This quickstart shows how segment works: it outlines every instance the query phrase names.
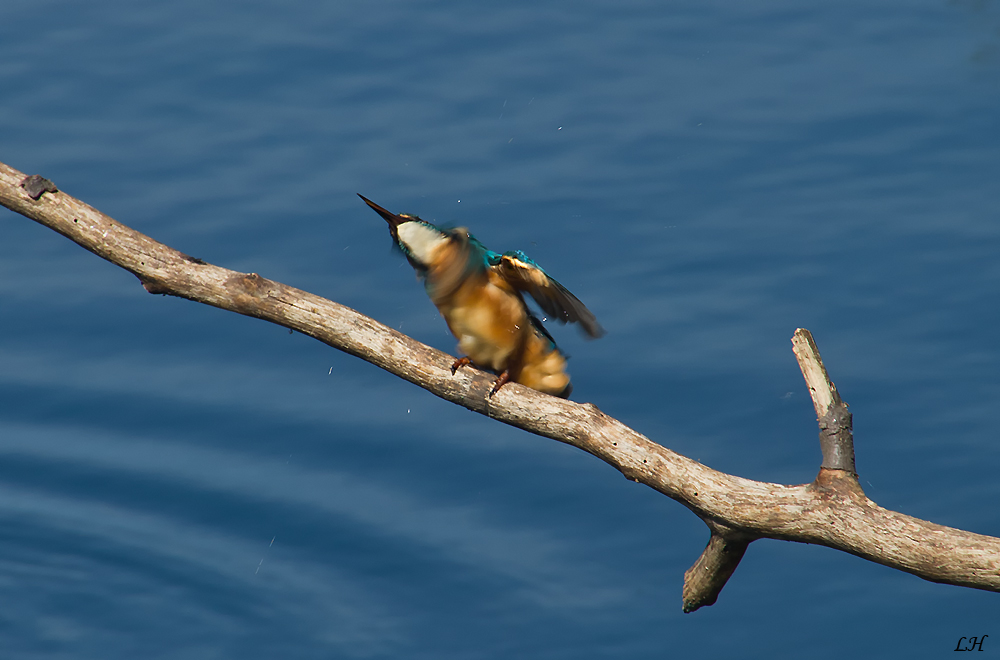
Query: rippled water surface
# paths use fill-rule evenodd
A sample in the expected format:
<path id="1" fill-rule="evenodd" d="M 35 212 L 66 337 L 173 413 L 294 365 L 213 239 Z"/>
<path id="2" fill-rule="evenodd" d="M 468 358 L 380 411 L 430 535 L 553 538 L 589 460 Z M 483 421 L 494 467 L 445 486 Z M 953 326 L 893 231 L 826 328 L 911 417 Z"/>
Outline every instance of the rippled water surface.
<path id="1" fill-rule="evenodd" d="M 455 342 L 378 220 L 355 196 L 358 191 L 393 210 L 466 227 L 493 249 L 523 248 L 586 302 L 609 332 L 591 343 L 570 327 L 552 329 L 571 359 L 575 394 L 672 449 L 741 477 L 788 483 L 810 482 L 820 462 L 814 414 L 787 340 L 797 326 L 810 328 L 854 417 L 861 484 L 878 504 L 943 524 L 1000 536 L 1000 445 L 997 441 L 1000 209 L 1000 7 L 993 1 L 846 3 L 509 3 L 495 8 L 460 2 L 103 3 L 13 2 L 0 23 L 0 162 L 51 178 L 61 189 L 169 245 L 222 266 L 263 275 L 337 300 L 445 351 Z M 20 215 L 0 210 L 0 626 L 6 658 L 447 658 L 794 657 L 840 658 L 843 646 L 872 657 L 940 657 L 963 636 L 1000 637 L 1000 597 L 931 583 L 827 549 L 772 541 L 755 542 L 716 605 L 686 616 L 679 611 L 682 576 L 708 540 L 706 529 L 687 510 L 577 450 L 491 422 L 310 339 L 249 318 L 144 292 L 134 278 Z"/>

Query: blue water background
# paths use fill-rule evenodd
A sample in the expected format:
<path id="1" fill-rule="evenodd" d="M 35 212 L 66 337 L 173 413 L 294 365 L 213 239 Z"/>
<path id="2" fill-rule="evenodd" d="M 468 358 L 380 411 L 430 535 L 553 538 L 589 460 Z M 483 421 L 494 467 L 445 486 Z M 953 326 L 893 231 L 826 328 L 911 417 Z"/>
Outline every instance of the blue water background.
<path id="1" fill-rule="evenodd" d="M 815 417 L 788 341 L 797 326 L 811 329 L 854 418 L 861 485 L 884 507 L 980 533 L 1000 536 L 1000 443 L 996 427 L 1000 360 L 1000 9 L 996 2 L 511 2 L 495 7 L 461 2 L 12 2 L 0 26 L 0 162 L 51 178 L 61 189 L 168 245 L 221 266 L 259 274 L 331 298 L 450 353 L 455 342 L 359 192 L 396 211 L 466 227 L 492 249 L 524 249 L 590 306 L 609 333 L 589 343 L 573 328 L 552 329 L 569 355 L 575 394 L 664 445 L 722 471 L 783 484 L 810 482 L 820 464 Z M 685 509 L 578 450 L 492 422 L 317 342 L 278 327 L 183 300 L 146 294 L 134 277 L 21 216 L 0 209 L 0 644 L 9 658 L 399 658 L 842 657 L 845 648 L 866 657 L 942 657 L 964 636 L 989 634 L 985 650 L 1000 643 L 1000 595 L 930 583 L 829 549 L 774 541 L 754 542 L 717 605 L 686 616 L 680 610 L 681 577 L 707 542 L 707 529 Z"/>

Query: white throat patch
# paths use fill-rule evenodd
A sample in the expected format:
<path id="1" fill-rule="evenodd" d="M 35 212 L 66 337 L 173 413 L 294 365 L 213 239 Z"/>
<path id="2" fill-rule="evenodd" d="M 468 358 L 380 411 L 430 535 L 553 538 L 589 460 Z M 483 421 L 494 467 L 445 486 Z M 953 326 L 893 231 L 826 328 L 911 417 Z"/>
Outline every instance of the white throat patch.
<path id="1" fill-rule="evenodd" d="M 397 229 L 398 238 L 406 247 L 414 258 L 419 262 L 429 266 L 433 261 L 435 253 L 448 241 L 448 237 L 420 222 L 411 221 L 400 224 Z"/>

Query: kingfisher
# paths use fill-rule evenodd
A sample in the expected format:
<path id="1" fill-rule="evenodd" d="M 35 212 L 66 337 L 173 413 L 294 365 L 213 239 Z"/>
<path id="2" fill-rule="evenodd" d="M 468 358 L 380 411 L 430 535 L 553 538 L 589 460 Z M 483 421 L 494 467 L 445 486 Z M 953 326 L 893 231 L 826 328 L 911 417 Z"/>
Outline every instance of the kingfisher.
<path id="1" fill-rule="evenodd" d="M 506 382 L 513 381 L 542 392 L 566 398 L 571 392 L 570 378 L 565 370 L 566 358 L 542 324 L 525 303 L 524 294 L 528 294 L 548 316 L 562 323 L 578 323 L 588 338 L 599 338 L 604 332 L 594 316 L 579 299 L 546 273 L 541 267 L 519 250 L 499 254 L 488 249 L 470 234 L 467 228 L 440 228 L 413 215 L 392 213 L 359 194 L 362 200 L 388 222 L 391 236 L 424 283 L 426 291 L 446 322 L 464 356 L 456 359 L 451 368 L 453 376 L 460 367 L 472 364 L 498 375 L 489 396 L 493 396 Z"/>

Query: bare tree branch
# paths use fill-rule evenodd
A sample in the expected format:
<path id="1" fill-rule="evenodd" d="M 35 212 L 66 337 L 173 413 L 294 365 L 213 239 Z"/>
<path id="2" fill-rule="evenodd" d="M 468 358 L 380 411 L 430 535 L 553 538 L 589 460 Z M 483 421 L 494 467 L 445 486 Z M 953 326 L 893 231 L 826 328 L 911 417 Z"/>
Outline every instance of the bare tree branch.
<path id="1" fill-rule="evenodd" d="M 0 204 L 57 231 L 93 253 L 135 274 L 147 291 L 177 296 L 280 324 L 366 360 L 445 399 L 518 428 L 578 447 L 617 468 L 630 480 L 643 483 L 686 506 L 710 526 L 710 543 L 686 576 L 682 603 L 686 612 L 713 603 L 753 539 L 768 538 L 816 544 L 834 548 L 932 581 L 1000 592 L 1000 539 L 938 525 L 882 508 L 866 497 L 856 478 L 849 412 L 827 376 L 810 333 L 799 329 L 792 340 L 819 417 L 824 461 L 814 483 L 794 486 L 759 482 L 715 471 L 655 443 L 594 407 L 552 397 L 510 382 L 491 399 L 486 398 L 495 376 L 471 368 L 451 375 L 452 357 L 422 344 L 347 307 L 260 276 L 232 271 L 189 257 L 119 223 L 61 191 L 42 177 L 30 178 L 0 162 Z"/>

